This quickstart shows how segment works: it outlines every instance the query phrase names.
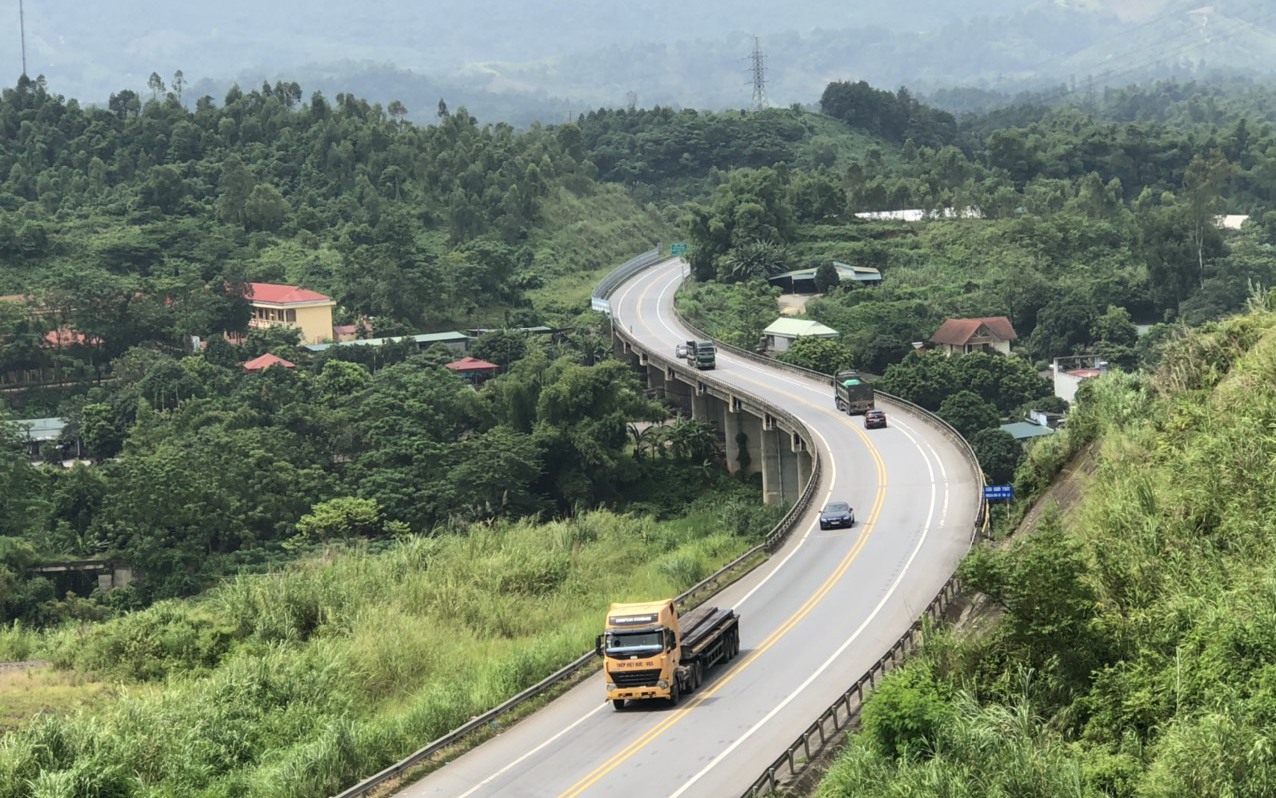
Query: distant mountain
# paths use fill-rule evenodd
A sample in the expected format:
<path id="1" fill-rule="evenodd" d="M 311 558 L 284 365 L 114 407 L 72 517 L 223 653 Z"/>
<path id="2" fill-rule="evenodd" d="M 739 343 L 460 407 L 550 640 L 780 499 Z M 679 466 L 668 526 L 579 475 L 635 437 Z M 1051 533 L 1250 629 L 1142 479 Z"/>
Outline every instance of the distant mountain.
<path id="1" fill-rule="evenodd" d="M 747 106 L 752 100 L 752 45 L 756 35 L 765 58 L 767 95 L 774 104 L 814 103 L 829 80 L 862 79 L 887 89 L 903 85 L 922 91 L 962 86 L 1012 91 L 1069 83 L 1090 84 L 1152 76 L 1193 75 L 1218 68 L 1267 73 L 1276 69 L 1276 7 L 1268 0 L 1089 0 L 919 0 L 898 4 L 836 0 L 796 0 L 780 5 L 760 0 L 648 0 L 642 3 L 599 3 L 594 0 L 560 0 L 548 5 L 496 0 L 361 3 L 229 0 L 199 5 L 140 0 L 77 4 L 64 0 L 24 0 L 28 74 L 45 75 L 53 91 L 88 102 L 103 103 L 112 92 L 128 88 L 145 95 L 152 71 L 168 83 L 179 68 L 194 90 L 218 96 L 232 80 L 249 86 L 279 79 L 301 82 L 304 91 L 351 91 L 378 101 L 403 100 L 418 121 L 429 118 L 440 96 L 453 106 L 464 104 L 483 121 L 554 121 L 594 105 L 653 104 L 715 108 Z M 0 69 L 20 72 L 17 2 L 9 0 L 0 28 L 16 32 L 0 39 Z"/>

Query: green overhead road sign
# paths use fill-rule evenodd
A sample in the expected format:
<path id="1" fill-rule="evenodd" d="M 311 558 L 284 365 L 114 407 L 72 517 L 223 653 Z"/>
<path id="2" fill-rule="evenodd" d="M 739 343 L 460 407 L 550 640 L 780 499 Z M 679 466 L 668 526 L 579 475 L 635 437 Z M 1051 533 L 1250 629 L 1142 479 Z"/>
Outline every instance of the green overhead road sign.
<path id="1" fill-rule="evenodd" d="M 672 243 L 670 249 L 671 255 L 679 256 L 684 254 L 687 250 L 688 246 L 686 243 Z"/>

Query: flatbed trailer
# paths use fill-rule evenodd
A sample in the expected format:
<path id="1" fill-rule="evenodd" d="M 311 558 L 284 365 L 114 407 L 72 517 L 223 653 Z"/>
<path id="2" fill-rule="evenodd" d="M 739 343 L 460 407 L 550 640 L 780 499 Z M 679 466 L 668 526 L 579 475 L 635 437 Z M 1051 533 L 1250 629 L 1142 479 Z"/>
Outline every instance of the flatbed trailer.
<path id="1" fill-rule="evenodd" d="M 698 688 L 710 668 L 730 660 L 739 652 L 739 617 L 734 610 L 708 606 L 697 608 L 680 617 L 673 600 L 640 604 L 614 605 L 608 619 L 608 631 L 597 639 L 596 646 L 599 654 L 603 656 L 608 698 L 618 710 L 623 708 L 628 700 L 663 698 L 676 705 L 682 696 Z"/>

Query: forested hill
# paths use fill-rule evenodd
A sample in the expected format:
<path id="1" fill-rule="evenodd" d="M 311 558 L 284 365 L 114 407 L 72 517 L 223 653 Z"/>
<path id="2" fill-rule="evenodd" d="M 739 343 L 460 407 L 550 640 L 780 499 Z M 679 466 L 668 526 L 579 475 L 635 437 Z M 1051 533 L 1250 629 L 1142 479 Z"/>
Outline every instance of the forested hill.
<path id="1" fill-rule="evenodd" d="M 821 797 L 961 794 L 976 782 L 984 794 L 1132 798 L 1136 796 L 1269 797 L 1276 788 L 1276 755 L 1269 741 L 1276 714 L 1276 616 L 1272 530 L 1276 524 L 1276 443 L 1270 433 L 1276 418 L 1276 316 L 1271 294 L 1258 292 L 1247 313 L 1189 334 L 1166 349 L 1161 368 L 1155 374 L 1116 374 L 1085 384 L 1064 432 L 1034 446 L 1016 481 L 1017 496 L 1039 490 L 1082 446 L 1091 446 L 1098 466 L 1092 478 L 1080 480 L 1084 498 L 1063 515 L 1049 511 L 1036 532 L 1005 547 L 980 548 L 962 567 L 963 585 L 984 593 L 1003 621 L 974 635 L 928 637 L 921 659 L 886 680 L 865 711 L 865 734 L 858 736 L 818 793 Z"/>
<path id="2" fill-rule="evenodd" d="M 180 345 L 190 335 L 235 328 L 218 287 L 247 280 L 299 284 L 337 299 L 341 323 L 374 316 L 378 333 L 413 332 L 495 320 L 538 325 L 527 309 L 524 292 L 559 274 L 595 271 L 645 249 L 660 236 L 663 224 L 591 178 L 579 134 L 573 126 L 517 132 L 507 125 L 481 126 L 464 110 L 438 106 L 435 125 L 418 126 L 405 122 L 401 104 L 383 108 L 350 95 L 306 95 L 296 82 L 230 92 L 222 105 L 203 97 L 188 111 L 179 101 L 180 83 L 170 92 L 114 94 L 108 108 L 84 108 L 28 81 L 0 94 L 0 294 L 37 294 L 67 324 L 104 340 L 108 358 L 145 339 Z M 553 236 L 573 227 L 589 246 L 559 246 Z"/>

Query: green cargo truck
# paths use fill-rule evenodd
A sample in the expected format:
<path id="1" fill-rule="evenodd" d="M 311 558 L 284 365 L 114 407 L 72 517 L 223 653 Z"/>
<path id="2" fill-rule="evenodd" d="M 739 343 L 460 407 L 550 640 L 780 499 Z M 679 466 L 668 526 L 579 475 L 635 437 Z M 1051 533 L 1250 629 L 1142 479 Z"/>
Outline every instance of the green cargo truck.
<path id="1" fill-rule="evenodd" d="M 875 407 L 874 396 L 874 390 L 871 384 L 866 381 L 860 373 L 853 371 L 841 371 L 834 376 L 835 402 L 837 410 L 851 414 L 862 414 Z"/>
<path id="2" fill-rule="evenodd" d="M 690 340 L 683 344 L 679 344 L 676 348 L 676 358 L 685 359 L 688 364 L 699 370 L 713 370 L 716 366 L 716 347 L 712 342 Z"/>

